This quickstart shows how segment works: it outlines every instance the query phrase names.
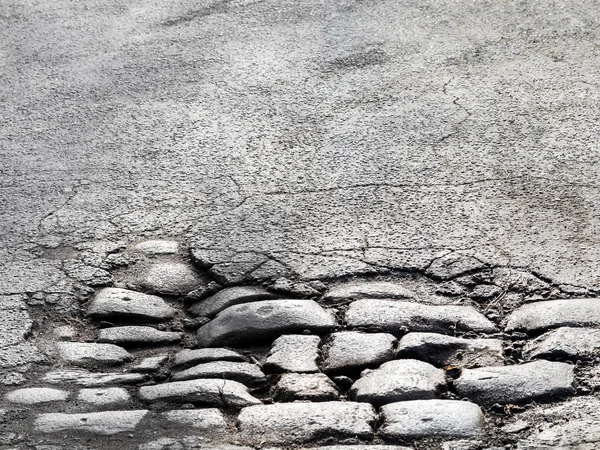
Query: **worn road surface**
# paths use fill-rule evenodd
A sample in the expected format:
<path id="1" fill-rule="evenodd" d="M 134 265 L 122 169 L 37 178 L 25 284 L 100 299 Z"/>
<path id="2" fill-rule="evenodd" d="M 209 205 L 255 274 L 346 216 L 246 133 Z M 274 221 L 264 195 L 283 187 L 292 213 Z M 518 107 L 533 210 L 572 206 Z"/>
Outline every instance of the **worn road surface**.
<path id="1" fill-rule="evenodd" d="M 169 2 L 154 0 L 5 0 L 0 3 L 0 381 L 8 386 L 22 384 L 43 356 L 36 344 L 56 318 L 74 319 L 94 286 L 113 284 L 113 269 L 127 262 L 102 259 L 119 248 L 150 238 L 170 238 L 189 245 L 223 284 L 278 278 L 313 280 L 406 269 L 421 273 L 441 258 L 450 257 L 467 264 L 520 268 L 570 293 L 600 292 L 600 1 L 343 0 L 180 0 Z"/>

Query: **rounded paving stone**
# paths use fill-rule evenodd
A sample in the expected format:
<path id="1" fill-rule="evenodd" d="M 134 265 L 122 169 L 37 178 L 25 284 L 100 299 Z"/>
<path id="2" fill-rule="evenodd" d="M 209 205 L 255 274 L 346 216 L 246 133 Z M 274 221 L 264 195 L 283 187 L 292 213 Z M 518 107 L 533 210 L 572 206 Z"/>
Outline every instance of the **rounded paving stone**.
<path id="1" fill-rule="evenodd" d="M 162 415 L 167 421 L 175 423 L 180 426 L 189 427 L 199 430 L 208 431 L 226 431 L 227 425 L 224 416 L 220 410 L 213 408 L 208 408 L 204 409 L 195 409 L 173 410 L 163 412 Z"/>
<path id="2" fill-rule="evenodd" d="M 50 402 L 65 401 L 69 397 L 70 393 L 66 391 L 52 388 L 38 387 L 32 388 L 24 388 L 8 392 L 4 397 L 6 401 L 14 403 L 27 404 L 34 404 Z"/>
<path id="3" fill-rule="evenodd" d="M 83 402 L 96 405 L 104 405 L 116 403 L 124 403 L 130 401 L 130 396 L 125 389 L 117 387 L 110 388 L 93 388 L 81 389 L 76 400 Z"/>
<path id="4" fill-rule="evenodd" d="M 57 346 L 61 359 L 71 364 L 80 366 L 95 365 L 116 365 L 131 361 L 134 359 L 132 355 L 124 349 L 116 345 L 110 344 L 67 342 L 59 342 Z"/>
<path id="5" fill-rule="evenodd" d="M 138 283 L 142 288 L 154 293 L 170 295 L 185 295 L 207 282 L 189 266 L 183 263 L 166 262 L 151 265 Z"/>
<path id="6" fill-rule="evenodd" d="M 279 379 L 274 389 L 275 399 L 282 402 L 290 402 L 298 400 L 315 401 L 326 401 L 337 400 L 340 395 L 336 386 L 325 374 L 319 373 L 310 374 L 288 373 L 284 373 Z"/>
<path id="7" fill-rule="evenodd" d="M 145 417 L 148 412 L 147 410 L 134 410 L 130 411 L 110 411 L 79 414 L 47 413 L 39 415 L 34 422 L 34 428 L 38 431 L 48 433 L 64 431 L 79 431 L 102 435 L 112 435 L 123 432 L 130 432 L 134 431 L 139 422 Z"/>
<path id="8" fill-rule="evenodd" d="M 104 342 L 128 346 L 137 345 L 152 345 L 169 344 L 181 341 L 181 334 L 176 332 L 171 332 L 161 331 L 151 327 L 143 326 L 123 326 L 119 327 L 105 328 L 100 330 L 98 340 Z"/>
<path id="9" fill-rule="evenodd" d="M 245 362 L 246 358 L 237 352 L 223 348 L 205 348 L 201 349 L 184 349 L 177 353 L 174 358 L 173 365 L 175 367 L 196 365 L 194 364 L 216 361 L 222 361 Z"/>
<path id="10" fill-rule="evenodd" d="M 317 363 L 319 356 L 319 345 L 321 340 L 319 336 L 307 335 L 285 335 L 276 339 L 273 343 L 263 367 L 266 372 L 273 373 L 291 372 L 304 373 L 311 373 L 320 371 Z"/>
<path id="11" fill-rule="evenodd" d="M 236 286 L 224 289 L 211 296 L 192 305 L 189 309 L 189 313 L 194 316 L 205 316 L 211 318 L 228 307 L 239 304 L 261 300 L 272 299 L 279 297 L 278 295 L 269 292 L 263 288 L 251 286 Z"/>
<path id="12" fill-rule="evenodd" d="M 324 360 L 322 364 L 323 372 L 336 374 L 345 372 L 345 371 L 376 367 L 387 361 L 394 359 L 394 351 L 396 343 L 396 339 L 393 335 L 386 333 L 365 333 L 353 331 L 342 331 L 330 335 L 324 347 Z"/>
<path id="13" fill-rule="evenodd" d="M 176 310 L 170 306 L 160 297 L 120 288 L 105 288 L 100 290 L 92 300 L 88 308 L 87 315 L 97 319 L 136 319 L 156 321 L 171 319 L 176 315 Z"/>
<path id="14" fill-rule="evenodd" d="M 238 381 L 247 385 L 255 385 L 265 382 L 265 376 L 261 369 L 255 364 L 244 362 L 218 361 L 211 361 L 213 362 L 202 363 L 180 372 L 175 373 L 171 376 L 173 381 L 179 381 L 202 378 L 217 378 L 228 379 Z"/>

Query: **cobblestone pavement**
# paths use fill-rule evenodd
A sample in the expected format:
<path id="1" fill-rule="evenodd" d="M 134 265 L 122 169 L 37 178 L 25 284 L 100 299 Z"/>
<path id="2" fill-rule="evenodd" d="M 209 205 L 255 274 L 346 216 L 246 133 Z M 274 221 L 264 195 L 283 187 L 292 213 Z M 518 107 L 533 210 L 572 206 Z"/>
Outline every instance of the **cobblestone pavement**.
<path id="1" fill-rule="evenodd" d="M 551 281 L 522 270 L 500 267 L 477 266 L 451 258 L 422 272 L 397 269 L 385 276 L 340 278 L 300 282 L 281 277 L 272 281 L 223 287 L 198 254 L 176 241 L 153 240 L 110 251 L 112 285 L 93 288 L 79 298 L 83 313 L 69 317 L 51 314 L 47 302 L 31 308 L 39 328 L 35 343 L 44 350 L 44 363 L 37 366 L 24 384 L 5 387 L 2 402 L 3 444 L 15 448 L 86 448 L 193 449 L 285 449 L 289 448 L 374 449 L 588 448 L 598 444 L 598 398 L 593 394 L 600 384 L 599 357 L 600 298 L 565 291 Z"/>

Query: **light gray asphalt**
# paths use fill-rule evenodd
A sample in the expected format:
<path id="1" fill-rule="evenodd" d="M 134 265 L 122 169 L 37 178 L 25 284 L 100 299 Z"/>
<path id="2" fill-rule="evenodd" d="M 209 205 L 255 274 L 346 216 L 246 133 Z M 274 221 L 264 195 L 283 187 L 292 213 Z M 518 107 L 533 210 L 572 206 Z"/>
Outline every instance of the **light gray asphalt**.
<path id="1" fill-rule="evenodd" d="M 230 273 L 277 270 L 311 278 L 379 270 L 383 267 L 425 268 L 437 256 L 451 252 L 474 256 L 487 263 L 525 267 L 559 283 L 600 289 L 599 200 L 600 84 L 600 1 L 474 1 L 318 0 L 128 1 L 7 0 L 0 2 L 0 274 L 0 294 L 43 296 L 73 291 L 65 261 L 73 258 L 82 242 L 101 240 L 130 242 L 146 236 L 171 236 L 192 242 L 205 258 L 229 264 Z M 4 351 L 15 343 L 2 337 Z"/>

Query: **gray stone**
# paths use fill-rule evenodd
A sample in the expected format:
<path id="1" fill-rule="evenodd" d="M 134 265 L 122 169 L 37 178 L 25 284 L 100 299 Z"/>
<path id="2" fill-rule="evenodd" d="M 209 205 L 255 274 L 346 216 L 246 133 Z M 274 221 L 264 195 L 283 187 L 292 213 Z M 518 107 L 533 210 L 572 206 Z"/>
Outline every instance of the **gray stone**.
<path id="1" fill-rule="evenodd" d="M 444 371 L 424 362 L 420 361 L 407 359 L 408 360 L 397 360 L 384 363 L 377 369 L 367 372 L 354 383 L 349 392 L 352 399 L 361 402 L 370 402 L 377 406 L 394 402 L 421 399 L 434 399 L 446 385 Z"/>
<path id="2" fill-rule="evenodd" d="M 148 412 L 147 410 L 133 410 L 131 411 L 113 411 L 97 412 L 81 414 L 72 414 L 52 413 L 39 415 L 35 421 L 34 426 L 36 430 L 47 433 L 65 431 L 67 430 L 87 432 L 102 435 L 112 435 L 123 432 L 129 432 L 134 431 L 139 422 L 143 419 Z"/>
<path id="3" fill-rule="evenodd" d="M 190 292 L 185 296 L 184 300 L 187 304 L 191 304 L 203 299 L 217 292 L 223 288 L 220 284 L 215 282 L 211 280 L 206 283 L 201 285 L 196 289 Z"/>
<path id="4" fill-rule="evenodd" d="M 345 315 L 345 322 L 349 328 L 357 328 L 376 331 L 385 331 L 396 335 L 406 330 L 411 331 L 450 333 L 457 331 L 471 331 L 491 333 L 497 331 L 495 325 L 480 313 L 470 306 L 450 305 L 429 305 L 398 301 L 373 299 L 375 300 L 358 300 L 351 304 Z"/>
<path id="5" fill-rule="evenodd" d="M 120 327 L 105 328 L 100 330 L 98 341 L 130 346 L 139 345 L 155 345 L 175 343 L 181 341 L 181 334 L 176 332 L 171 332 L 161 331 L 151 327 L 143 326 L 124 326 Z"/>
<path id="6" fill-rule="evenodd" d="M 174 254 L 178 252 L 179 244 L 177 241 L 165 240 L 148 240 L 136 244 L 133 248 L 137 251 L 147 255 L 159 255 Z"/>
<path id="7" fill-rule="evenodd" d="M 99 365 L 116 365 L 131 361 L 134 359 L 132 355 L 124 349 L 116 345 L 110 344 L 84 343 L 72 342 L 60 342 L 57 346 L 61 359 L 71 364 L 80 366 Z"/>
<path id="8" fill-rule="evenodd" d="M 264 370 L 273 373 L 291 372 L 306 373 L 318 372 L 319 370 L 317 363 L 319 356 L 319 345 L 321 340 L 318 336 L 308 335 L 285 335 L 276 339 L 273 343 L 270 351 L 264 364 Z"/>
<path id="9" fill-rule="evenodd" d="M 200 430 L 213 432 L 218 431 L 226 431 L 227 425 L 224 416 L 220 410 L 213 408 L 207 408 L 205 409 L 195 409 L 173 410 L 163 412 L 162 415 L 167 421 L 172 422 L 184 427 L 189 427 Z"/>
<path id="10" fill-rule="evenodd" d="M 457 253 L 452 253 L 435 259 L 433 261 L 426 270 L 425 274 L 433 278 L 441 280 L 448 280 L 470 272 L 485 268 L 485 264 L 477 259 L 470 256 Z"/>
<path id="11" fill-rule="evenodd" d="M 367 439 L 373 435 L 372 426 L 376 419 L 376 414 L 374 409 L 371 405 L 347 402 L 335 402 L 307 403 L 295 402 L 256 406 L 252 406 L 242 409 L 238 417 L 239 428 L 243 436 L 253 441 L 268 443 L 306 443 L 324 437 L 334 437 L 338 439 L 351 438 Z"/>
<path id="12" fill-rule="evenodd" d="M 464 369 L 458 379 L 454 380 L 454 386 L 457 393 L 479 404 L 490 406 L 496 403 L 504 404 L 525 402 L 540 399 L 561 397 L 575 393 L 573 387 L 574 379 L 573 366 L 565 363 L 540 360 L 534 362 L 518 365 L 499 367 L 486 367 L 475 369 Z"/>
<path id="13" fill-rule="evenodd" d="M 279 296 L 269 292 L 263 288 L 251 286 L 238 286 L 226 288 L 211 296 L 192 305 L 188 312 L 194 316 L 206 316 L 211 318 L 227 308 L 234 305 L 262 300 L 274 299 Z"/>
<path id="14" fill-rule="evenodd" d="M 182 350 L 175 355 L 173 363 L 173 367 L 188 366 L 200 363 L 215 361 L 222 361 L 243 362 L 247 360 L 242 355 L 235 351 L 223 348 L 204 348 L 202 349 L 186 349 Z"/>
<path id="15" fill-rule="evenodd" d="M 202 436 L 187 436 L 180 438 L 171 438 L 165 437 L 143 444 L 138 447 L 138 450 L 256 450 L 252 447 L 223 444 L 207 444 L 207 439 Z"/>
<path id="16" fill-rule="evenodd" d="M 340 395 L 336 386 L 325 374 L 319 373 L 308 374 L 306 373 L 286 373 L 281 375 L 274 389 L 275 397 L 277 401 L 290 402 L 298 400 L 319 401 L 326 401 L 337 400 Z"/>
<path id="17" fill-rule="evenodd" d="M 55 384 L 71 383 L 84 386 L 100 386 L 116 384 L 131 384 L 140 382 L 144 380 L 144 375 L 137 373 L 94 373 L 83 370 L 57 370 L 46 373 L 41 380 L 46 383 Z"/>
<path id="18" fill-rule="evenodd" d="M 403 298 L 408 299 L 416 297 L 416 293 L 406 288 L 399 283 L 391 281 L 352 281 L 334 287 L 325 293 L 323 300 L 337 302 L 348 299 L 368 298 L 401 299 Z"/>
<path id="19" fill-rule="evenodd" d="M 192 380 L 166 383 L 150 386 L 144 386 L 139 389 L 139 396 L 141 400 L 152 402 L 160 401 L 181 403 L 182 402 L 196 403 L 209 406 L 226 407 L 240 407 L 260 404 L 260 401 L 249 394 L 247 387 L 242 384 L 232 380 L 212 379 L 198 379 Z"/>
<path id="20" fill-rule="evenodd" d="M 70 393 L 66 391 L 52 388 L 38 387 L 32 388 L 24 388 L 11 391 L 5 394 L 4 399 L 9 402 L 24 404 L 34 404 L 61 401 L 65 401 L 69 397 Z"/>
<path id="21" fill-rule="evenodd" d="M 479 406 L 473 403 L 455 400 L 414 400 L 388 404 L 382 407 L 381 411 L 384 421 L 380 433 L 385 440 L 411 439 L 427 437 L 460 438 L 473 437 L 482 433 L 485 423 L 485 418 Z"/>
<path id="22" fill-rule="evenodd" d="M 535 332 L 544 331 L 548 329 L 568 326 L 577 327 L 595 327 L 600 326 L 600 299 L 596 298 L 555 300 L 535 302 L 521 306 L 509 316 L 506 327 L 506 331 L 520 331 Z"/>
<path id="23" fill-rule="evenodd" d="M 550 285 L 529 272 L 521 270 L 504 267 L 494 268 L 492 274 L 495 284 L 507 290 L 511 290 L 520 292 L 531 293 L 548 290 L 552 287 Z"/>
<path id="24" fill-rule="evenodd" d="M 438 367 L 451 366 L 470 368 L 474 367 L 504 365 L 503 347 L 501 339 L 465 339 L 434 333 L 407 333 L 400 341 L 397 356 L 403 358 L 412 358 L 422 360 Z"/>
<path id="25" fill-rule="evenodd" d="M 481 300 L 486 300 L 491 299 L 500 295 L 504 291 L 500 287 L 493 285 L 481 284 L 476 286 L 475 286 L 470 294 L 470 297 Z"/>
<path id="26" fill-rule="evenodd" d="M 310 450 L 411 450 L 411 448 L 409 447 L 393 445 L 335 445 L 331 446 L 316 447 Z"/>
<path id="27" fill-rule="evenodd" d="M 551 358 L 588 358 L 597 356 L 600 349 L 600 329 L 584 328 L 562 327 L 555 330 L 549 331 L 536 339 L 527 343 L 523 349 L 523 356 L 528 359 L 544 357 Z"/>
<path id="28" fill-rule="evenodd" d="M 72 341 L 76 338 L 77 334 L 77 330 L 73 326 L 69 325 L 65 325 L 54 328 L 53 333 L 57 340 L 62 341 Z"/>
<path id="29" fill-rule="evenodd" d="M 218 361 L 211 361 L 213 362 L 202 363 L 180 372 L 175 373 L 171 376 L 173 381 L 180 381 L 201 378 L 211 378 L 226 379 L 238 381 L 247 385 L 257 385 L 265 382 L 265 376 L 261 369 L 255 364 L 244 362 Z"/>
<path id="30" fill-rule="evenodd" d="M 170 306 L 160 297 L 120 288 L 105 288 L 100 290 L 90 303 L 87 313 L 88 316 L 98 319 L 110 319 L 112 318 L 146 320 L 157 321 L 171 319 L 176 315 L 176 310 Z"/>
<path id="31" fill-rule="evenodd" d="M 131 368 L 131 371 L 138 372 L 152 372 L 156 371 L 169 359 L 169 355 L 160 355 L 158 356 L 148 357 L 143 359 L 140 363 Z"/>
<path id="32" fill-rule="evenodd" d="M 335 327 L 335 317 L 312 300 L 301 300 L 285 299 L 283 300 L 267 300 L 233 306 L 221 312 L 210 322 L 199 329 L 197 333 L 197 340 L 200 347 L 207 347 L 221 345 L 242 345 L 249 346 L 273 339 L 285 333 L 295 333 L 307 330 L 318 334 L 330 331 Z"/>
<path id="33" fill-rule="evenodd" d="M 109 388 L 91 388 L 81 389 L 78 395 L 77 400 L 79 401 L 96 405 L 104 405 L 118 403 L 125 403 L 129 401 L 131 397 L 125 389 L 118 387 L 113 387 Z"/>
<path id="34" fill-rule="evenodd" d="M 151 292 L 170 295 L 185 295 L 196 289 L 207 281 L 200 277 L 189 265 L 182 263 L 166 262 L 164 263 L 158 263 L 151 266 L 139 282 L 141 287 Z"/>
<path id="35" fill-rule="evenodd" d="M 352 370 L 376 367 L 387 361 L 394 359 L 394 351 L 396 343 L 396 339 L 393 335 L 385 333 L 365 333 L 353 331 L 344 331 L 331 334 L 324 347 L 324 360 L 322 366 L 323 371 L 330 373 L 340 373 L 345 371 Z"/>

